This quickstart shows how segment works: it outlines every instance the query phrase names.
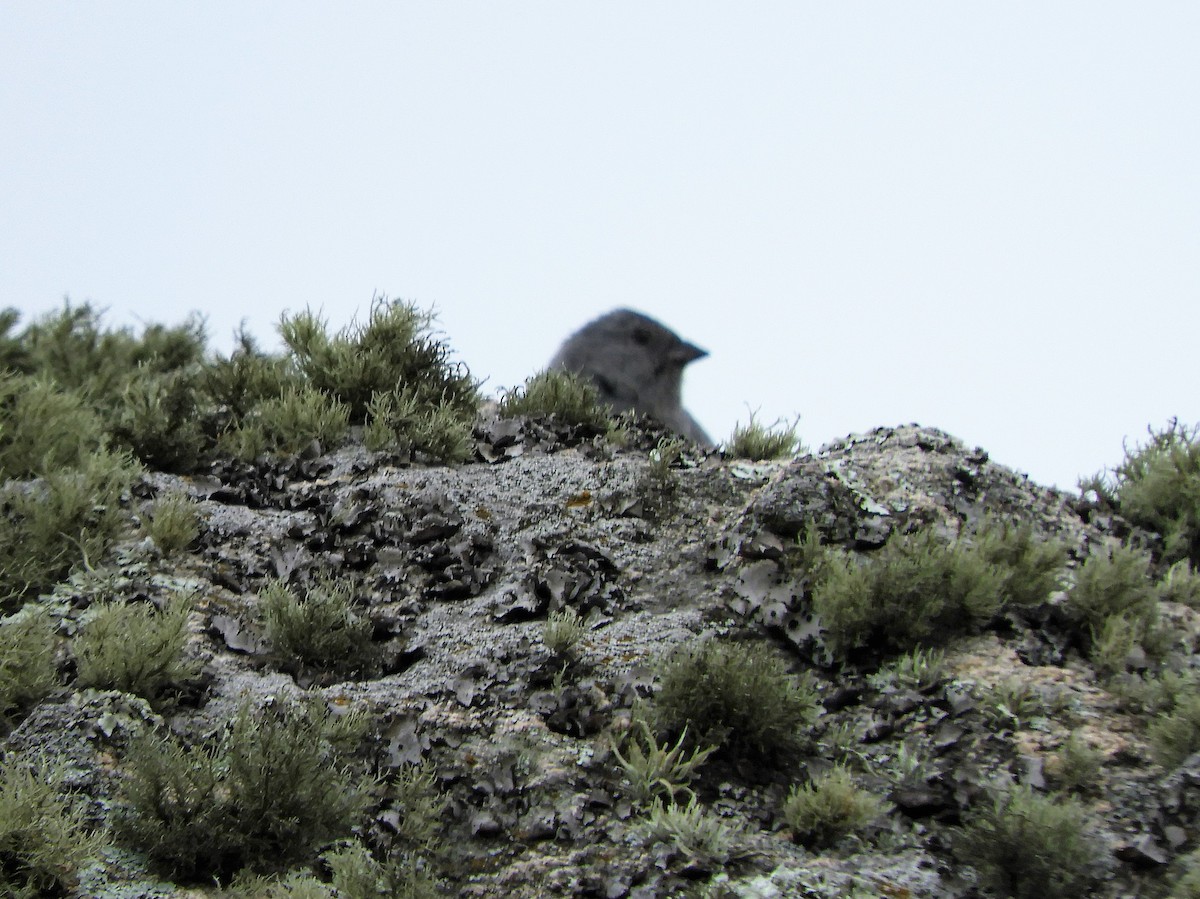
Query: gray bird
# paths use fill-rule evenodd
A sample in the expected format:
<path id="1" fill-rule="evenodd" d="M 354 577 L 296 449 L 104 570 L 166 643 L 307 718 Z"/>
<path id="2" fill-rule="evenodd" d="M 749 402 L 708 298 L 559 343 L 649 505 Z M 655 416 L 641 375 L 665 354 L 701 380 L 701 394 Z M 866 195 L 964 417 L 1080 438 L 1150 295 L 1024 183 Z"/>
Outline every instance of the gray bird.
<path id="1" fill-rule="evenodd" d="M 682 375 L 685 365 L 709 355 L 706 351 L 684 341 L 673 332 L 649 317 L 628 309 L 617 309 L 586 325 L 566 340 L 550 363 L 550 367 L 575 371 L 590 378 L 599 390 L 601 400 L 611 405 L 616 413 L 632 410 L 655 419 L 676 432 L 707 448 L 714 446 L 706 433 L 683 407 L 681 400 Z"/>

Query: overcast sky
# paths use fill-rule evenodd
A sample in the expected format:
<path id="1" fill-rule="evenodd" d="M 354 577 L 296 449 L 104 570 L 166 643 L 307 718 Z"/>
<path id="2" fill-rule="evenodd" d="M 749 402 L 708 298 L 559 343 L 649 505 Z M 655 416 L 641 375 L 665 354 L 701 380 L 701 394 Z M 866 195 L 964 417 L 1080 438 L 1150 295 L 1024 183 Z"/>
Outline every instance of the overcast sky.
<path id="1" fill-rule="evenodd" d="M 320 308 L 335 327 L 366 311 L 376 292 L 436 308 L 450 345 L 489 391 L 522 382 L 581 324 L 619 305 L 646 311 L 712 354 L 689 370 L 684 402 L 718 440 L 756 408 L 762 421 L 800 416 L 800 434 L 814 447 L 852 432 L 913 421 L 944 429 L 1041 482 L 1063 486 L 1120 461 L 1122 442 L 1174 417 L 1200 421 L 1200 2 L 1172 2 L 592 2 L 69 2 L 0 0 L 0 303 L 35 317 L 69 299 L 107 308 L 113 325 L 180 321 L 193 309 L 206 314 L 213 347 L 227 351 L 239 321 L 272 348 L 281 311 Z"/>

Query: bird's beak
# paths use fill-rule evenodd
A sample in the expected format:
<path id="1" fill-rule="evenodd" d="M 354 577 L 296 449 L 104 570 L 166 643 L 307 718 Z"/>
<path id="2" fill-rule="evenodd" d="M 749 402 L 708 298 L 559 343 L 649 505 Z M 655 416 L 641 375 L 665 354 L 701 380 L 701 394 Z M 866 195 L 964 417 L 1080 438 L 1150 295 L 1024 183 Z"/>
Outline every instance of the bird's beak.
<path id="1" fill-rule="evenodd" d="M 679 364 L 684 365 L 703 358 L 709 355 L 708 351 L 686 342 L 682 342 L 674 351 L 672 355 Z"/>

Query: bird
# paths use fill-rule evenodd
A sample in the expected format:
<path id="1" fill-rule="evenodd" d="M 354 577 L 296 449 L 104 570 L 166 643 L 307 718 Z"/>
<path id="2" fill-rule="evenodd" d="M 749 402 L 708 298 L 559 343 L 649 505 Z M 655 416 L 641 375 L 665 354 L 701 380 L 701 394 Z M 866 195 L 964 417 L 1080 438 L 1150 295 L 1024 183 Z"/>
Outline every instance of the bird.
<path id="1" fill-rule="evenodd" d="M 705 431 L 683 407 L 681 397 L 683 369 L 689 364 L 708 356 L 708 352 L 686 341 L 657 321 L 632 309 L 622 308 L 608 313 L 589 323 L 567 338 L 551 361 L 549 368 L 572 371 L 590 379 L 599 391 L 601 401 L 610 405 L 615 413 L 631 411 L 648 416 L 705 448 L 715 446 Z"/>

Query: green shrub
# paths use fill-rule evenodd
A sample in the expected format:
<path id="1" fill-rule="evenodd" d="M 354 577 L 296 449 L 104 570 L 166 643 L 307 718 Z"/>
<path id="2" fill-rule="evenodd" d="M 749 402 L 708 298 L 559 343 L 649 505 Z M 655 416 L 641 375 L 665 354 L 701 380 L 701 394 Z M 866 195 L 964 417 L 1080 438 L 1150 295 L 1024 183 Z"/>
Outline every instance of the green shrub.
<path id="1" fill-rule="evenodd" d="M 624 755 L 615 743 L 611 749 L 622 770 L 631 798 L 643 806 L 658 798 L 663 798 L 674 802 L 678 793 L 685 793 L 695 798 L 688 785 L 695 776 L 697 770 L 714 751 L 716 747 L 704 747 L 687 754 L 684 747 L 687 735 L 686 726 L 673 747 L 669 742 L 660 745 L 644 718 L 634 718 Z"/>
<path id="2" fill-rule="evenodd" d="M 1178 864 L 1179 870 L 1167 899 L 1200 899 L 1200 850 L 1194 850 L 1181 858 Z"/>
<path id="3" fill-rule="evenodd" d="M 922 691 L 931 689 L 939 684 L 946 676 L 945 654 L 942 650 L 917 648 L 905 653 L 890 662 L 868 678 L 874 688 L 883 691 L 899 688 Z"/>
<path id="4" fill-rule="evenodd" d="M 784 818 L 800 842 L 807 846 L 828 847 L 847 835 L 861 831 L 884 813 L 885 805 L 881 799 L 855 785 L 849 771 L 839 765 L 804 786 L 793 786 L 784 804 L 783 811 Z"/>
<path id="5" fill-rule="evenodd" d="M 1150 577 L 1151 558 L 1139 551 L 1125 546 L 1116 546 L 1108 555 L 1091 555 L 1078 570 L 1075 583 L 1067 595 L 1068 608 L 1093 632 L 1098 632 L 1106 620 L 1117 615 L 1147 627 L 1157 622 L 1158 591 Z"/>
<path id="6" fill-rule="evenodd" d="M 339 899 L 431 899 L 439 895 L 435 882 L 429 874 L 418 867 L 415 858 L 403 857 L 383 862 L 374 859 L 368 849 L 360 843 L 352 842 L 322 856 L 331 871 L 332 883 Z"/>
<path id="7" fill-rule="evenodd" d="M 0 479 L 37 477 L 62 468 L 79 466 L 92 453 L 101 449 L 104 442 L 101 420 L 77 392 L 63 391 L 44 375 L 34 377 L 0 373 Z"/>
<path id="8" fill-rule="evenodd" d="M 201 425 L 198 386 L 198 368 L 162 372 L 138 369 L 126 378 L 109 414 L 109 432 L 117 444 L 129 449 L 136 458 L 154 470 L 186 472 L 195 469 L 207 453 L 208 443 Z"/>
<path id="9" fill-rule="evenodd" d="M 180 687 L 196 677 L 201 669 L 199 663 L 184 658 L 184 651 L 188 636 L 187 625 L 192 603 L 177 598 L 161 611 L 147 603 L 119 602 L 101 603 L 91 608 L 73 645 L 77 666 L 78 683 L 82 687 L 117 690 L 136 694 L 152 702 L 161 698 L 173 687 Z"/>
<path id="10" fill-rule="evenodd" d="M 83 809 L 64 794 L 61 787 L 61 769 L 42 758 L 21 758 L 10 754 L 1 757 L 0 772 L 0 896 L 24 899 L 72 894 L 76 872 L 99 857 L 102 842 L 87 823 Z"/>
<path id="11" fill-rule="evenodd" d="M 979 550 L 963 542 L 944 545 L 930 529 L 911 535 L 894 535 L 885 546 L 860 563 L 854 563 L 843 553 L 832 553 L 819 564 L 819 579 L 813 591 L 813 607 L 823 629 L 823 640 L 835 658 L 844 658 L 855 649 L 874 643 L 899 651 L 943 642 L 963 633 L 977 632 L 1002 606 L 1006 572 L 986 558 Z"/>
<path id="12" fill-rule="evenodd" d="M 325 392 L 308 387 L 289 388 L 280 396 L 262 401 L 239 427 L 223 434 L 220 446 L 241 458 L 252 459 L 265 452 L 287 455 L 299 453 L 309 448 L 315 440 L 323 450 L 329 450 L 343 438 L 348 428 L 349 409 Z"/>
<path id="13" fill-rule="evenodd" d="M 282 581 L 271 581 L 260 594 L 267 637 L 276 655 L 285 668 L 296 661 L 302 666 L 347 676 L 356 675 L 366 677 L 376 672 L 380 661 L 378 649 L 372 641 L 373 625 L 370 619 L 355 612 L 353 607 L 354 585 L 347 581 L 325 580 L 305 590 L 303 598 L 298 597 Z"/>
<path id="14" fill-rule="evenodd" d="M 1161 534 L 1164 540 L 1163 560 L 1169 563 L 1187 558 L 1200 567 L 1200 427 L 1189 428 L 1173 420 L 1161 431 L 1150 430 L 1150 443 L 1131 451 L 1126 449 L 1124 461 L 1115 470 L 1116 492 L 1122 514 L 1133 523 Z"/>
<path id="15" fill-rule="evenodd" d="M 1149 724 L 1147 735 L 1152 747 L 1155 760 L 1165 768 L 1174 768 L 1195 752 L 1200 751 L 1200 695 L 1190 692 L 1178 697 L 1169 711 L 1158 715 Z"/>
<path id="16" fill-rule="evenodd" d="M 442 830 L 441 816 L 447 804 L 447 800 L 440 790 L 435 770 L 428 763 L 416 766 L 406 766 L 389 786 L 388 795 L 392 809 L 398 813 L 397 836 L 412 850 L 423 850 L 432 848 Z"/>
<path id="17" fill-rule="evenodd" d="M 1171 566 L 1159 584 L 1159 594 L 1161 600 L 1180 603 L 1193 608 L 1200 608 L 1200 575 L 1188 560 L 1181 560 Z"/>
<path id="18" fill-rule="evenodd" d="M 1089 792 L 1096 788 L 1104 759 L 1103 753 L 1091 747 L 1077 731 L 1073 731 L 1054 756 L 1051 764 L 1047 766 L 1053 778 L 1066 790 L 1075 793 Z"/>
<path id="19" fill-rule="evenodd" d="M 27 606 L 16 614 L 0 619 L 0 724 L 6 723 L 12 714 L 35 704 L 56 689 L 59 683 L 58 671 L 55 662 L 55 628 L 50 616 L 43 607 Z"/>
<path id="20" fill-rule="evenodd" d="M 251 336 L 243 332 L 237 334 L 238 345 L 228 358 L 218 358 L 203 367 L 199 379 L 199 390 L 212 407 L 218 430 L 235 428 L 244 422 L 261 403 L 300 389 L 305 385 L 302 377 L 287 358 L 262 354 Z"/>
<path id="21" fill-rule="evenodd" d="M 407 303 L 378 298 L 373 301 L 366 325 L 352 325 L 330 338 L 325 323 L 309 311 L 281 319 L 280 331 L 296 366 L 314 388 L 325 392 L 348 407 L 351 424 L 361 424 L 366 420 L 368 406 L 376 395 L 401 388 L 411 394 L 422 409 L 446 406 L 473 420 L 479 399 L 476 385 L 464 365 L 451 362 L 449 348 L 432 334 L 433 315 Z"/>
<path id="22" fill-rule="evenodd" d="M 676 851 L 686 856 L 692 866 L 710 870 L 722 867 L 732 859 L 745 853 L 746 833 L 744 827 L 722 818 L 700 806 L 694 796 L 686 806 L 656 800 L 651 807 L 647 817 L 640 827 L 643 839 L 647 844 L 659 842 L 670 843 Z"/>
<path id="23" fill-rule="evenodd" d="M 552 417 L 564 424 L 580 426 L 602 434 L 611 425 L 611 409 L 601 403 L 598 390 L 591 380 L 574 372 L 559 370 L 548 370 L 536 374 L 526 380 L 525 384 L 505 393 L 499 401 L 499 414 L 503 417 Z"/>
<path id="24" fill-rule="evenodd" d="M 144 527 L 146 531 L 160 551 L 168 557 L 186 548 L 194 542 L 199 533 L 199 517 L 195 506 L 183 492 L 170 492 L 158 497 L 149 512 Z"/>
<path id="25" fill-rule="evenodd" d="M 989 807 L 974 810 L 967 816 L 956 845 L 960 858 L 976 869 L 983 885 L 1001 895 L 1024 899 L 1072 899 L 1089 894 L 1104 852 L 1086 830 L 1088 820 L 1084 806 L 1075 799 L 1041 796 L 1027 786 L 1019 785 L 1006 792 L 997 794 Z"/>
<path id="26" fill-rule="evenodd" d="M 727 453 L 732 456 L 757 461 L 787 458 L 805 451 L 796 432 L 798 421 L 789 426 L 782 422 L 777 422 L 769 427 L 758 424 L 752 412 L 748 426 L 736 425 L 727 447 Z"/>
<path id="27" fill-rule="evenodd" d="M 434 460 L 449 464 L 468 461 L 473 454 L 472 427 L 473 417 L 446 403 L 434 405 L 423 404 L 408 387 L 375 394 L 367 408 L 367 422 L 363 435 L 365 446 L 374 451 L 386 449 L 420 453 Z"/>
<path id="28" fill-rule="evenodd" d="M 988 517 L 974 534 L 973 541 L 979 554 L 987 563 L 997 566 L 1003 577 L 1002 594 L 1007 602 L 1020 606 L 1035 605 L 1046 601 L 1052 592 L 1061 586 L 1067 555 L 1066 547 L 1061 541 L 1038 539 L 1029 523 L 1015 525 Z"/>
<path id="29" fill-rule="evenodd" d="M 817 716 L 817 697 L 808 677 L 791 678 L 778 657 L 763 645 L 733 644 L 708 639 L 675 650 L 659 665 L 661 686 L 654 703 L 656 722 L 666 733 L 681 734 L 687 727 L 699 743 L 722 747 L 736 755 L 768 757 L 795 752 L 801 745 L 805 729 Z"/>
<path id="30" fill-rule="evenodd" d="M 33 593 L 48 590 L 77 564 L 103 555 L 127 521 L 120 505 L 122 494 L 130 486 L 137 469 L 127 456 L 102 452 L 89 456 L 78 469 L 64 468 L 49 473 L 41 480 L 28 483 L 11 482 L 0 488 L 0 608 Z"/>
<path id="31" fill-rule="evenodd" d="M 132 744 L 127 761 L 126 806 L 117 822 L 123 840 L 146 853 L 157 866 L 180 877 L 199 880 L 228 876 L 244 868 L 277 867 L 306 857 L 318 846 L 346 835 L 363 814 L 368 799 L 367 790 L 335 756 L 337 720 L 290 704 L 280 703 L 255 711 L 243 705 L 218 741 L 188 748 L 172 737 L 144 736 Z"/>

